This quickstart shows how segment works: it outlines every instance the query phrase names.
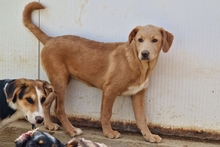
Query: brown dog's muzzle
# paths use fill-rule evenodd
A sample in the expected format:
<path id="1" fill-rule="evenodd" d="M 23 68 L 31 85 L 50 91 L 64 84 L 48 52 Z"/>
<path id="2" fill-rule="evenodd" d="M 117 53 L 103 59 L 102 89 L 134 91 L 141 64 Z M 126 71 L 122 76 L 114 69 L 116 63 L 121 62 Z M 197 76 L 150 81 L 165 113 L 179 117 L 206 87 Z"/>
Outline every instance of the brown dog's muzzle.
<path id="1" fill-rule="evenodd" d="M 146 50 L 143 50 L 141 53 L 141 60 L 149 60 L 149 58 L 150 52 Z"/>

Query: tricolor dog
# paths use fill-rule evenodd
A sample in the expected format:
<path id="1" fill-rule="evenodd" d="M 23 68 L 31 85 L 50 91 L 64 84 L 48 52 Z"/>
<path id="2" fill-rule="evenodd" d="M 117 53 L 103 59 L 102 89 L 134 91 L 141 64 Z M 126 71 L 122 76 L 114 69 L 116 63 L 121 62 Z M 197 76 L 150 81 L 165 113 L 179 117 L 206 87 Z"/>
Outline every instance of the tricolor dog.
<path id="1" fill-rule="evenodd" d="M 39 80 L 24 79 L 22 78 L 23 79 L 4 80 L 0 80 L 0 128 L 10 123 L 22 118 L 26 118 L 31 124 L 41 124 L 44 120 L 44 113 L 43 107 L 47 106 L 43 104 L 46 104 L 49 99 L 53 99 L 55 94 L 54 93 L 53 87 L 48 82 Z"/>
<path id="2" fill-rule="evenodd" d="M 110 121 L 112 114 L 112 107 L 117 96 L 124 95 L 131 96 L 136 122 L 143 136 L 147 141 L 154 142 L 160 142 L 161 138 L 157 135 L 151 133 L 147 125 L 144 104 L 144 100 L 145 90 L 147 89 L 149 78 L 157 62 L 161 49 L 164 53 L 168 52 L 172 44 L 174 38 L 172 34 L 162 28 L 151 25 L 141 26 L 137 26 L 130 32 L 127 42 L 105 43 L 91 40 L 77 36 L 71 35 L 67 35 L 56 37 L 49 36 L 33 23 L 31 19 L 31 14 L 33 10 L 44 9 L 43 5 L 37 2 L 32 2 L 26 6 L 23 12 L 23 23 L 37 38 L 44 46 L 41 52 L 41 61 L 43 67 L 46 72 L 49 79 L 55 90 L 57 95 L 55 107 L 55 113 L 62 124 L 65 130 L 69 135 L 73 136 L 81 134 L 82 132 L 79 128 L 75 128 L 70 122 L 65 112 L 65 108 L 64 104 L 65 100 L 65 94 L 68 84 L 73 77 L 91 86 L 93 86 L 103 90 L 100 119 L 104 135 L 109 138 L 120 138 L 120 133 L 112 129 Z M 54 125 L 51 121 L 47 122 L 48 127 L 53 128 Z"/>

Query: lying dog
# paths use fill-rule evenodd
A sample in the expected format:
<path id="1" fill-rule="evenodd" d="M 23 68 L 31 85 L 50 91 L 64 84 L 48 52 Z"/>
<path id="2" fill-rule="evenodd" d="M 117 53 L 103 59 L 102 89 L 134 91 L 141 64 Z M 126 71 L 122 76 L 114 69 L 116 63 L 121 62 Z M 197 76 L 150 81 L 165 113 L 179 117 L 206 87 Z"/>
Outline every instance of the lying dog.
<path id="1" fill-rule="evenodd" d="M 38 130 L 36 128 L 35 130 L 29 131 L 25 133 L 24 133 L 15 140 L 15 143 L 16 147 L 108 147 L 104 144 L 98 143 L 93 142 L 89 140 L 81 139 L 74 138 L 67 143 L 65 144 L 61 143 L 61 141 L 60 141 L 54 137 L 49 134 L 45 132 L 36 131 Z"/>
<path id="2" fill-rule="evenodd" d="M 52 86 L 48 82 L 39 80 L 21 79 L 14 79 L 12 80 L 0 80 L 0 128 L 7 124 L 8 124 L 22 118 L 26 118 L 31 124 L 39 124 L 43 122 L 44 120 L 44 112 L 42 104 L 46 103 L 48 97 L 48 100 L 54 98 L 54 91 Z"/>
<path id="3" fill-rule="evenodd" d="M 23 23 L 44 45 L 41 54 L 41 58 L 42 64 L 52 85 L 53 85 L 57 95 L 57 98 L 55 108 L 55 112 L 67 133 L 73 136 L 81 134 L 81 130 L 72 126 L 67 117 L 64 106 L 65 94 L 68 84 L 72 77 L 82 81 L 91 86 L 99 88 L 103 90 L 101 110 L 101 123 L 104 135 L 109 138 L 119 138 L 121 134 L 117 131 L 114 131 L 111 126 L 110 121 L 112 114 L 112 108 L 116 97 L 122 95 L 127 95 L 131 96 L 136 122 L 143 136 L 147 141 L 154 142 L 160 142 L 161 138 L 157 135 L 152 134 L 148 128 L 144 108 L 144 97 L 145 91 L 148 85 L 149 77 L 157 62 L 160 50 L 162 49 L 166 54 L 171 46 L 174 38 L 172 34 L 162 28 L 151 25 L 143 26 L 139 26 L 133 29 L 130 33 L 127 42 L 113 43 L 106 43 L 98 42 L 76 36 L 68 35 L 57 37 L 51 37 L 46 34 L 31 21 L 31 14 L 33 10 L 44 9 L 44 6 L 37 2 L 32 2 L 26 6 L 23 12 Z M 53 129 L 53 124 L 51 121 L 46 124 Z"/>

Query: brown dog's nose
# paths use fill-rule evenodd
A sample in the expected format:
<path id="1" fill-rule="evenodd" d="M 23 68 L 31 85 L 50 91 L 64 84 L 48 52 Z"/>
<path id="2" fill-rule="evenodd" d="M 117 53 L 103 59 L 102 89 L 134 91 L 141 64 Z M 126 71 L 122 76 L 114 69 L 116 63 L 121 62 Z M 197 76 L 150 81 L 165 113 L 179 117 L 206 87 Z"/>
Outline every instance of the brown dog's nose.
<path id="1" fill-rule="evenodd" d="M 148 58 L 148 57 L 150 53 L 149 51 L 145 50 L 141 52 L 142 57 L 144 58 Z"/>
<path id="2" fill-rule="evenodd" d="M 44 118 L 40 116 L 36 116 L 35 119 L 37 124 L 41 124 L 44 120 Z"/>

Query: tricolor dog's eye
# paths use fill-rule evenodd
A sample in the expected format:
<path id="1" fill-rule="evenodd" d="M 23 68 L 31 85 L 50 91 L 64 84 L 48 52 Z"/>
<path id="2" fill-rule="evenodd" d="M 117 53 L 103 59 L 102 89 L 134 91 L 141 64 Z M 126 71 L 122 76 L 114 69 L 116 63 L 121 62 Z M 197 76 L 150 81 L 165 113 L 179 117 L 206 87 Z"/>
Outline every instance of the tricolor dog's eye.
<path id="1" fill-rule="evenodd" d="M 35 104 L 34 103 L 33 99 L 29 98 L 26 98 L 26 101 L 31 104 Z"/>
<path id="2" fill-rule="evenodd" d="M 138 39 L 139 42 L 143 42 L 143 39 L 141 38 Z"/>
<path id="3" fill-rule="evenodd" d="M 152 42 L 154 43 L 158 41 L 157 39 L 153 39 Z"/>
<path id="4" fill-rule="evenodd" d="M 44 97 L 42 97 L 41 102 L 42 105 L 45 101 L 47 99 Z"/>

